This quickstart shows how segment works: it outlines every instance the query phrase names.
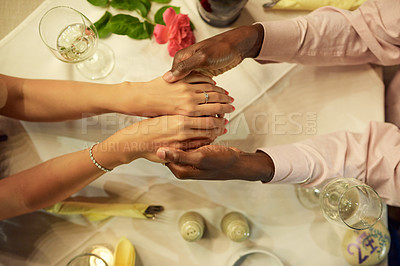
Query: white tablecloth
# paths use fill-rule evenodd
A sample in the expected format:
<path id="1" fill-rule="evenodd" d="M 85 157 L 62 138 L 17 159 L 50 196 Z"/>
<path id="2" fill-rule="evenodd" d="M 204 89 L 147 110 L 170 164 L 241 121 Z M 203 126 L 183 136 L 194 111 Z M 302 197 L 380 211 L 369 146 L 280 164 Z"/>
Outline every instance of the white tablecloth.
<path id="1" fill-rule="evenodd" d="M 266 185 L 236 181 L 223 182 L 185 181 L 176 180 L 166 167 L 143 160 L 138 160 L 102 177 L 80 192 L 79 196 L 106 198 L 115 202 L 141 202 L 164 205 L 165 211 L 157 221 L 134 220 L 127 218 L 113 218 L 104 223 L 92 224 L 79 217 L 66 219 L 40 212 L 34 213 L 2 222 L 0 236 L 7 247 L 0 245 L 0 265 L 64 265 L 70 257 L 92 243 L 105 242 L 113 244 L 121 236 L 127 236 L 137 249 L 138 265 L 224 265 L 237 250 L 259 246 L 274 253 L 287 265 L 346 265 L 341 253 L 341 237 L 344 232 L 325 221 L 319 210 L 307 210 L 298 202 L 292 185 Z M 229 133 L 218 141 L 248 151 L 253 151 L 258 147 L 290 143 L 320 134 L 341 130 L 362 131 L 369 120 L 383 121 L 383 85 L 377 73 L 368 65 L 345 67 L 311 67 L 282 64 L 261 65 L 251 60 L 245 60 L 240 66 L 216 78 L 217 83 L 228 90 L 235 99 L 237 110 L 230 118 Z M 121 115 L 109 114 L 95 119 L 72 121 L 60 123 L 24 123 L 4 118 L 0 120 L 1 129 L 10 136 L 7 144 L 8 168 L 10 174 L 17 172 L 59 155 L 85 148 L 93 142 L 102 140 L 120 128 L 137 119 Z M 106 10 L 91 5 L 85 0 L 47 0 L 10 34 L 0 41 L 0 73 L 28 78 L 65 79 L 88 81 L 77 72 L 73 66 L 57 60 L 47 49 L 40 39 L 38 32 L 38 23 L 42 14 L 55 5 L 69 5 L 81 11 L 93 21 L 99 19 Z M 114 35 L 103 41 L 114 49 L 116 60 L 116 66 L 110 77 L 95 82 L 114 83 L 126 80 L 135 81 L 146 81 L 161 75 L 168 70 L 172 62 L 165 45 L 159 45 L 153 40 L 134 40 L 124 36 Z M 250 239 L 242 243 L 235 243 L 224 237 L 219 227 L 220 221 L 224 214 L 233 210 L 241 211 L 249 218 L 252 231 Z M 206 220 L 207 230 L 205 237 L 196 243 L 185 242 L 180 236 L 177 227 L 177 220 L 183 213 L 192 209 L 202 214 Z M 226 30 L 208 26 L 199 18 L 194 1 L 172 0 L 171 5 L 181 6 L 181 12 L 189 15 L 196 27 L 195 35 L 198 41 Z M 266 12 L 261 8 L 263 1 L 250 0 L 240 18 L 232 27 L 264 20 L 286 18 L 288 13 Z M 159 4 L 153 3 L 153 11 L 158 9 Z M 113 15 L 121 12 L 111 9 Z"/>

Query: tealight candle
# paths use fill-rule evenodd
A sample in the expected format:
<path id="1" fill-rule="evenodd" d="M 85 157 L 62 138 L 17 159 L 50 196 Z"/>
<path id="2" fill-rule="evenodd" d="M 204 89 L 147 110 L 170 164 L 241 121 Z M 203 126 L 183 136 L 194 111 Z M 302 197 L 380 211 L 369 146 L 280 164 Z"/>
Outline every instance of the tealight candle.
<path id="1" fill-rule="evenodd" d="M 111 250 L 106 247 L 99 245 L 95 245 L 97 246 L 93 246 L 91 251 L 89 252 L 92 254 L 94 254 L 100 257 L 101 259 L 98 258 L 93 256 L 91 257 L 90 258 L 89 265 L 92 266 L 103 266 L 112 265 L 113 259 L 113 254 Z M 104 262 L 104 261 L 107 263 L 106 265 Z"/>

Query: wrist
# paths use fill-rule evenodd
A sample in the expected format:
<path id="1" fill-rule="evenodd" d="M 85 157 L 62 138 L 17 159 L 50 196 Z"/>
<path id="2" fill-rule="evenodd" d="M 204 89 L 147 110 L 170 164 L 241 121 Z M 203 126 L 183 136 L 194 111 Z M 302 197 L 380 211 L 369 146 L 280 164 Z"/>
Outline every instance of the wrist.
<path id="1" fill-rule="evenodd" d="M 112 155 L 112 152 L 110 152 L 109 147 L 102 142 L 103 143 L 99 143 L 95 144 L 89 148 L 90 159 L 92 160 L 94 164 L 98 163 L 97 167 L 101 168 L 101 167 L 106 169 L 111 170 L 120 165 L 122 165 L 121 164 L 116 157 Z"/>
<path id="2" fill-rule="evenodd" d="M 121 84 L 103 84 L 87 83 L 91 85 L 90 86 L 89 94 L 83 96 L 91 100 L 88 103 L 93 113 L 97 114 L 112 113 L 119 112 L 119 106 L 121 95 L 120 97 L 121 88 Z"/>
<path id="3" fill-rule="evenodd" d="M 107 169 L 112 169 L 123 164 L 127 164 L 140 157 L 135 149 L 137 147 L 134 145 L 128 145 L 131 143 L 123 143 L 115 140 L 113 136 L 98 144 L 93 147 L 92 152 L 93 156 L 98 163 L 102 166 Z"/>
<path id="4" fill-rule="evenodd" d="M 111 112 L 132 115 L 140 115 L 141 108 L 144 104 L 142 99 L 143 93 L 140 92 L 139 89 L 141 87 L 141 83 L 135 82 L 130 82 L 126 81 L 118 84 L 112 85 L 109 90 L 110 92 L 106 105 L 110 107 Z"/>
<path id="5" fill-rule="evenodd" d="M 273 162 L 271 158 L 266 153 L 262 152 L 257 152 L 255 153 L 241 153 L 239 156 L 239 163 L 238 168 L 241 169 L 242 175 L 242 179 L 250 181 L 260 181 L 264 183 L 267 183 L 271 181 L 273 177 L 275 171 Z"/>
<path id="6" fill-rule="evenodd" d="M 242 37 L 240 42 L 238 43 L 237 48 L 240 52 L 242 54 L 243 58 L 253 58 L 257 57 L 260 52 L 262 45 L 264 37 L 264 29 L 262 25 L 260 24 L 254 24 L 250 26 L 244 26 L 240 28 L 239 27 L 240 31 Z"/>

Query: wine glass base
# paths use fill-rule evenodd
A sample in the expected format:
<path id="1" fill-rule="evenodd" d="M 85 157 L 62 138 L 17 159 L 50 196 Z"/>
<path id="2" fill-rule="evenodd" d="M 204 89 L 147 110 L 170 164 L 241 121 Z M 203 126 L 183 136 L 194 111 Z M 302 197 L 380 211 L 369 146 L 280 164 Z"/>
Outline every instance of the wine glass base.
<path id="1" fill-rule="evenodd" d="M 105 78 L 107 76 L 111 73 L 115 66 L 114 53 L 111 48 L 104 44 L 98 42 L 98 46 L 94 55 L 90 58 L 80 63 L 76 63 L 76 67 L 83 76 L 92 80 Z"/>

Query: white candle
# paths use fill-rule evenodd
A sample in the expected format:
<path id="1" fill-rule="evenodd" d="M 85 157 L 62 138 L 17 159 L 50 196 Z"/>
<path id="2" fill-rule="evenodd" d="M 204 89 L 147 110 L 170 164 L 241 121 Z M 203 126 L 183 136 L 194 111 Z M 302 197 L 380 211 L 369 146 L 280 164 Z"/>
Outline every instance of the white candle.
<path id="1" fill-rule="evenodd" d="M 90 253 L 97 255 L 103 259 L 103 260 L 100 259 L 94 256 L 90 257 L 90 266 L 104 266 L 108 265 L 108 266 L 112 265 L 113 258 L 113 254 L 110 249 L 107 248 L 103 246 L 94 246 Z M 107 263 L 106 265 L 104 262 L 104 261 Z"/>

